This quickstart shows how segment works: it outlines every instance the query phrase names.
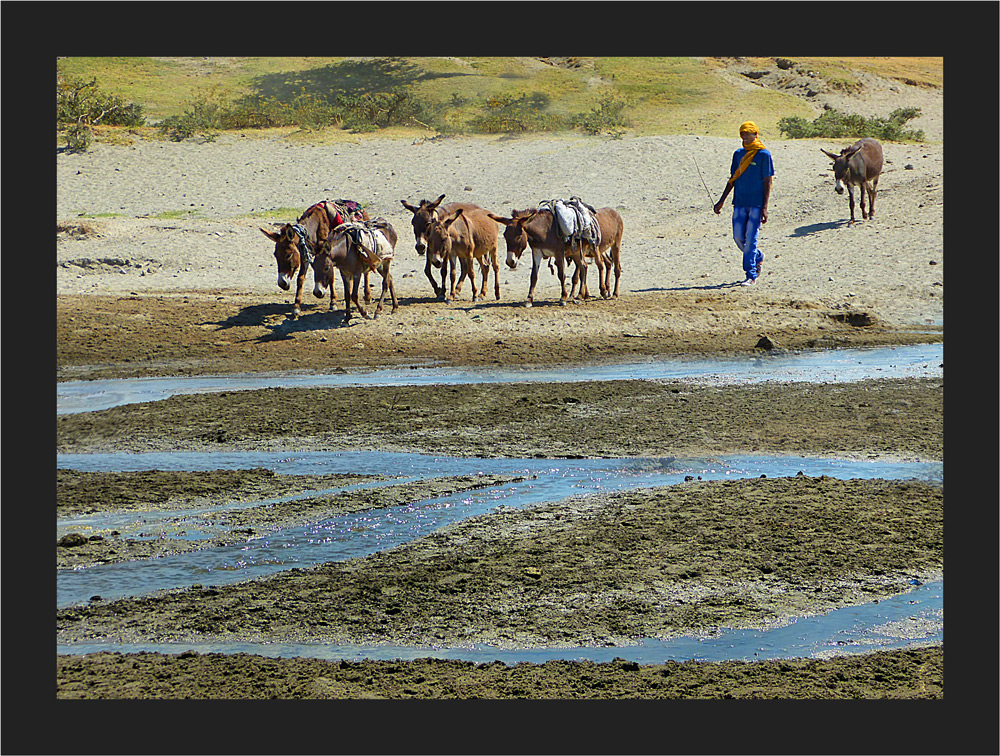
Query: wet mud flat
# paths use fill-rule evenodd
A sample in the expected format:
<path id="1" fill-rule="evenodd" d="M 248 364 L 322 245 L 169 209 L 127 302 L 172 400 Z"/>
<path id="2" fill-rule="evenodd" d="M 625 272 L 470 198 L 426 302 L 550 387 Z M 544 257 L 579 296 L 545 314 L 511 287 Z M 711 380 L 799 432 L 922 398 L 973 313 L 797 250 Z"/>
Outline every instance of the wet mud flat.
<path id="1" fill-rule="evenodd" d="M 943 697 L 943 647 L 890 651 L 820 660 L 798 659 L 750 662 L 671 662 L 660 665 L 641 665 L 623 660 L 607 663 L 551 661 L 538 665 L 525 663 L 509 666 L 499 662 L 480 664 L 456 660 L 420 659 L 405 662 L 372 660 L 334 662 L 315 659 L 280 659 L 244 654 L 158 653 L 70 655 L 57 656 L 57 696 L 61 699 L 103 698 L 108 699 L 445 699 L 693 699 L 918 699 Z"/>
<path id="2" fill-rule="evenodd" d="M 57 642 L 209 640 L 446 644 L 489 643 L 504 647 L 627 643 L 638 638 L 704 632 L 720 626 L 755 626 L 899 593 L 910 578 L 933 579 L 943 571 L 943 486 L 912 482 L 799 477 L 687 483 L 659 489 L 575 498 L 519 511 L 499 511 L 450 526 L 407 545 L 358 559 L 290 571 L 239 585 L 196 588 L 57 611 Z M 271 389 L 192 396 L 57 418 L 57 448 L 63 452 L 304 448 L 313 449 L 379 448 L 464 456 L 569 457 L 760 452 L 935 459 L 943 457 L 943 379 L 887 379 L 844 384 L 697 387 L 681 382 L 622 381 L 599 383 L 394 388 L 392 396 L 364 387 L 313 389 L 322 400 L 307 404 Z M 256 676 L 261 669 L 322 670 L 310 695 L 460 696 L 479 680 L 499 696 L 654 697 L 629 664 L 555 663 L 490 667 L 430 660 L 323 667 L 323 662 L 226 655 L 101 655 L 60 657 L 59 697 L 158 696 L 160 684 L 141 675 L 157 666 L 191 697 L 227 697 L 218 675 L 246 673 L 241 696 L 306 695 L 300 690 Z M 743 691 L 749 696 L 941 696 L 941 646 L 919 665 L 904 651 L 748 668 L 771 671 L 773 686 Z M 91 478 L 92 492 L 123 486 L 150 502 L 205 497 L 199 476 L 151 479 L 108 473 Z M 719 672 L 741 664 L 664 665 L 700 676 L 705 685 L 688 684 L 685 697 L 715 697 Z M 110 691 L 101 681 L 111 659 L 135 661 L 137 685 Z M 300 484 L 257 472 L 254 494 L 303 489 Z M 802 688 L 784 669 L 816 670 L 816 687 Z M 898 685 L 878 669 L 899 663 L 913 676 Z M 72 511 L 84 510 L 109 497 L 91 493 L 73 500 Z M 383 681 L 361 689 L 325 681 L 357 677 Z M 238 527 L 260 528 L 262 509 L 250 508 Z M 857 674 L 889 681 L 885 688 L 854 685 Z M 397 668 L 424 680 L 397 689 Z M 208 498 L 216 502 L 240 497 L 236 484 Z M 196 663 L 201 673 L 180 673 Z"/>
<path id="3" fill-rule="evenodd" d="M 846 384 L 769 383 L 741 386 L 703 386 L 680 381 L 610 381 L 481 385 L 309 388 L 307 402 L 303 392 L 277 388 L 170 397 L 166 400 L 56 417 L 57 452 L 260 451 L 279 449 L 400 451 L 467 457 L 547 458 L 708 455 L 734 453 L 771 453 L 860 456 L 877 455 L 942 460 L 944 379 L 872 379 Z"/>
<path id="4" fill-rule="evenodd" d="M 933 580 L 943 569 L 943 485 L 915 482 L 801 477 L 697 482 L 641 490 L 582 496 L 520 510 L 503 509 L 445 527 L 408 544 L 360 558 L 285 571 L 273 576 L 226 586 L 206 586 L 58 610 L 57 641 L 67 643 L 112 639 L 122 643 L 164 642 L 309 642 L 407 645 L 486 644 L 502 648 L 630 644 L 647 637 L 667 638 L 725 627 L 760 628 L 801 616 L 904 592 L 909 579 Z"/>
<path id="5" fill-rule="evenodd" d="M 500 475 L 464 475 L 391 485 L 382 488 L 333 492 L 294 500 L 270 501 L 279 497 L 373 481 L 391 481 L 390 476 L 324 475 L 281 475 L 265 470 L 220 470 L 199 472 L 145 471 L 115 473 L 57 470 L 58 516 L 75 512 L 154 512 L 169 515 L 150 521 L 140 517 L 114 528 L 81 525 L 59 539 L 56 551 L 56 569 L 66 569 L 142 559 L 149 559 L 239 543 L 286 528 L 316 522 L 338 515 L 407 504 L 463 491 L 524 480 L 524 476 Z M 196 540 L 182 538 L 190 529 L 215 534 Z M 229 508 L 233 503 L 264 501 L 245 508 Z"/>

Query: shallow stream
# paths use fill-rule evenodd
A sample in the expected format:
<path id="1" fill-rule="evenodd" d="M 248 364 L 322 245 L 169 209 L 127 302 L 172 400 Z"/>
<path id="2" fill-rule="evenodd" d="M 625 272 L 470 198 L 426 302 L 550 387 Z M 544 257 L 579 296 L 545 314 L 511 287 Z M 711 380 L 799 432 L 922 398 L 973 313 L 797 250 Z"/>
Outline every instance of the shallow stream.
<path id="1" fill-rule="evenodd" d="M 245 452 L 57 455 L 58 467 L 92 471 L 241 469 L 263 467 L 284 474 L 394 474 L 406 480 L 478 473 L 520 473 L 531 479 L 401 506 L 335 517 L 315 524 L 250 538 L 245 543 L 156 559 L 57 571 L 57 606 L 84 603 L 97 594 L 105 601 L 199 584 L 220 585 L 266 576 L 280 571 L 363 556 L 403 544 L 461 520 L 505 507 L 518 508 L 582 494 L 679 483 L 689 476 L 708 480 L 750 477 L 819 476 L 943 481 L 943 463 L 824 459 L 789 456 L 559 460 L 455 458 L 413 454 L 298 452 L 280 453 Z M 508 662 L 584 658 L 603 662 L 617 657 L 647 663 L 689 659 L 718 660 L 815 656 L 943 642 L 943 580 L 921 585 L 915 579 L 913 590 L 894 598 L 799 619 L 791 625 L 754 631 L 721 630 L 718 634 L 665 641 L 651 639 L 626 647 L 503 650 L 483 646 L 469 648 L 332 646 L 323 644 L 153 644 L 149 645 L 93 644 L 57 647 L 60 653 L 88 653 L 101 650 L 214 651 L 342 659 L 435 657 Z M 723 383 L 755 381 L 850 381 L 873 377 L 928 377 L 942 374 L 943 345 L 809 353 L 727 361 L 674 360 L 587 370 L 587 380 L 650 379 L 685 379 Z M 59 384 L 58 412 L 81 412 L 186 393 L 298 385 L 402 384 L 524 380 L 580 380 L 578 371 L 480 371 L 417 368 L 320 376 L 247 376 L 203 378 L 165 378 Z M 176 513 L 140 513 L 128 515 L 92 515 L 57 521 L 58 535 L 83 527 L 105 528 L 168 517 Z M 185 537 L 199 539 L 213 534 L 188 528 Z"/>

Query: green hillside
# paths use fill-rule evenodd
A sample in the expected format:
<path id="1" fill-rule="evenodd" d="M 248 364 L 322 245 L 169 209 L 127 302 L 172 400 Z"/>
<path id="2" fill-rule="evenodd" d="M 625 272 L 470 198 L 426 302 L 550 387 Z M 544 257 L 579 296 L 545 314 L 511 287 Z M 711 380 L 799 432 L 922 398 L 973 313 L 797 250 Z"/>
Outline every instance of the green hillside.
<path id="1" fill-rule="evenodd" d="M 390 133 L 505 133 L 576 130 L 584 133 L 629 134 L 696 134 L 732 136 L 733 113 L 751 113 L 763 130 L 776 134 L 779 118 L 794 116 L 811 119 L 819 115 L 816 106 L 800 96 L 762 87 L 740 86 L 739 76 L 723 75 L 731 59 L 670 57 L 531 58 L 527 57 L 437 58 L 177 58 L 63 58 L 57 61 L 60 82 L 96 82 L 99 91 L 140 105 L 150 134 L 158 124 L 191 123 L 211 116 L 215 128 L 277 128 L 300 137 L 323 141 L 340 138 L 345 132 L 381 130 Z M 740 62 L 771 68 L 779 61 L 819 76 L 824 86 L 853 91 L 861 86 L 856 72 L 864 71 L 920 87 L 937 88 L 943 86 L 943 58 L 756 58 Z"/>

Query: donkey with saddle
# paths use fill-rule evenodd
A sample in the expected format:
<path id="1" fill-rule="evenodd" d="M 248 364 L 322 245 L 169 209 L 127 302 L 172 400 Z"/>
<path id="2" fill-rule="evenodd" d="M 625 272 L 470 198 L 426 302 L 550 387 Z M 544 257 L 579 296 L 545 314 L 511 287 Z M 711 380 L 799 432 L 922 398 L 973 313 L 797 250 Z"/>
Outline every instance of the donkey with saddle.
<path id="1" fill-rule="evenodd" d="M 554 260 L 561 287 L 561 303 L 565 304 L 569 298 L 576 298 L 578 282 L 580 298 L 590 298 L 587 283 L 587 258 L 593 259 L 598 266 L 600 291 L 603 298 L 618 298 L 621 273 L 621 247 L 624 225 L 621 215 L 612 207 L 595 209 L 575 196 L 568 201 L 554 200 L 539 203 L 538 207 L 521 211 L 513 210 L 510 218 L 490 214 L 491 219 L 505 226 L 504 235 L 507 247 L 507 266 L 515 270 L 524 250 L 530 247 L 532 252 L 532 269 L 526 305 L 532 307 L 539 269 L 542 259 Z M 565 273 L 567 260 L 575 265 L 571 290 L 567 291 Z M 612 294 L 609 275 L 613 266 L 615 273 L 615 286 Z"/>
<path id="2" fill-rule="evenodd" d="M 328 237 L 332 229 L 346 222 L 363 222 L 369 220 L 369 214 L 354 200 L 339 199 L 322 201 L 307 208 L 294 223 L 285 223 L 277 230 L 261 228 L 262 233 L 275 243 L 274 254 L 278 268 L 278 286 L 283 290 L 289 290 L 292 278 L 296 276 L 296 290 L 292 318 L 297 318 L 301 313 L 303 287 L 308 268 L 321 243 Z M 365 280 L 366 301 L 370 301 L 370 284 L 366 275 Z M 331 288 L 331 298 L 336 299 L 335 291 Z"/>
<path id="3" fill-rule="evenodd" d="M 333 286 L 335 270 L 339 270 L 343 281 L 345 309 L 344 324 L 350 323 L 352 301 L 362 317 L 368 319 L 369 314 L 359 299 L 360 280 L 364 277 L 367 286 L 369 272 L 377 272 L 382 278 L 382 290 L 373 317 L 377 317 L 382 311 L 387 290 L 391 295 L 393 313 L 398 310 L 398 302 L 390 269 L 398 236 L 391 224 L 384 218 L 379 217 L 368 221 L 343 223 L 334 228 L 324 241 L 320 243 L 319 250 L 312 262 L 315 280 L 314 297 L 323 298 L 326 287 L 331 290 L 330 310 L 334 305 Z"/>

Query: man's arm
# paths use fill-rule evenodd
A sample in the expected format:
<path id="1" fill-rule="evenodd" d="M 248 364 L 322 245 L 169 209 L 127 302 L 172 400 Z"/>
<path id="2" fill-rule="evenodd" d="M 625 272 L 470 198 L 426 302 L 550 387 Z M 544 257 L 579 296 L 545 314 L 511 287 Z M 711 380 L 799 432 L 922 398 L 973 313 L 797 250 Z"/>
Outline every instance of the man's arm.
<path id="1" fill-rule="evenodd" d="M 772 186 L 773 176 L 767 176 L 764 181 L 764 194 L 761 218 L 761 223 L 766 223 L 768 215 L 768 205 Z"/>
<path id="2" fill-rule="evenodd" d="M 718 202 L 714 205 L 713 209 L 716 214 L 720 214 L 725 201 L 728 196 L 732 190 L 734 184 L 727 183 L 726 187 L 721 197 Z"/>

